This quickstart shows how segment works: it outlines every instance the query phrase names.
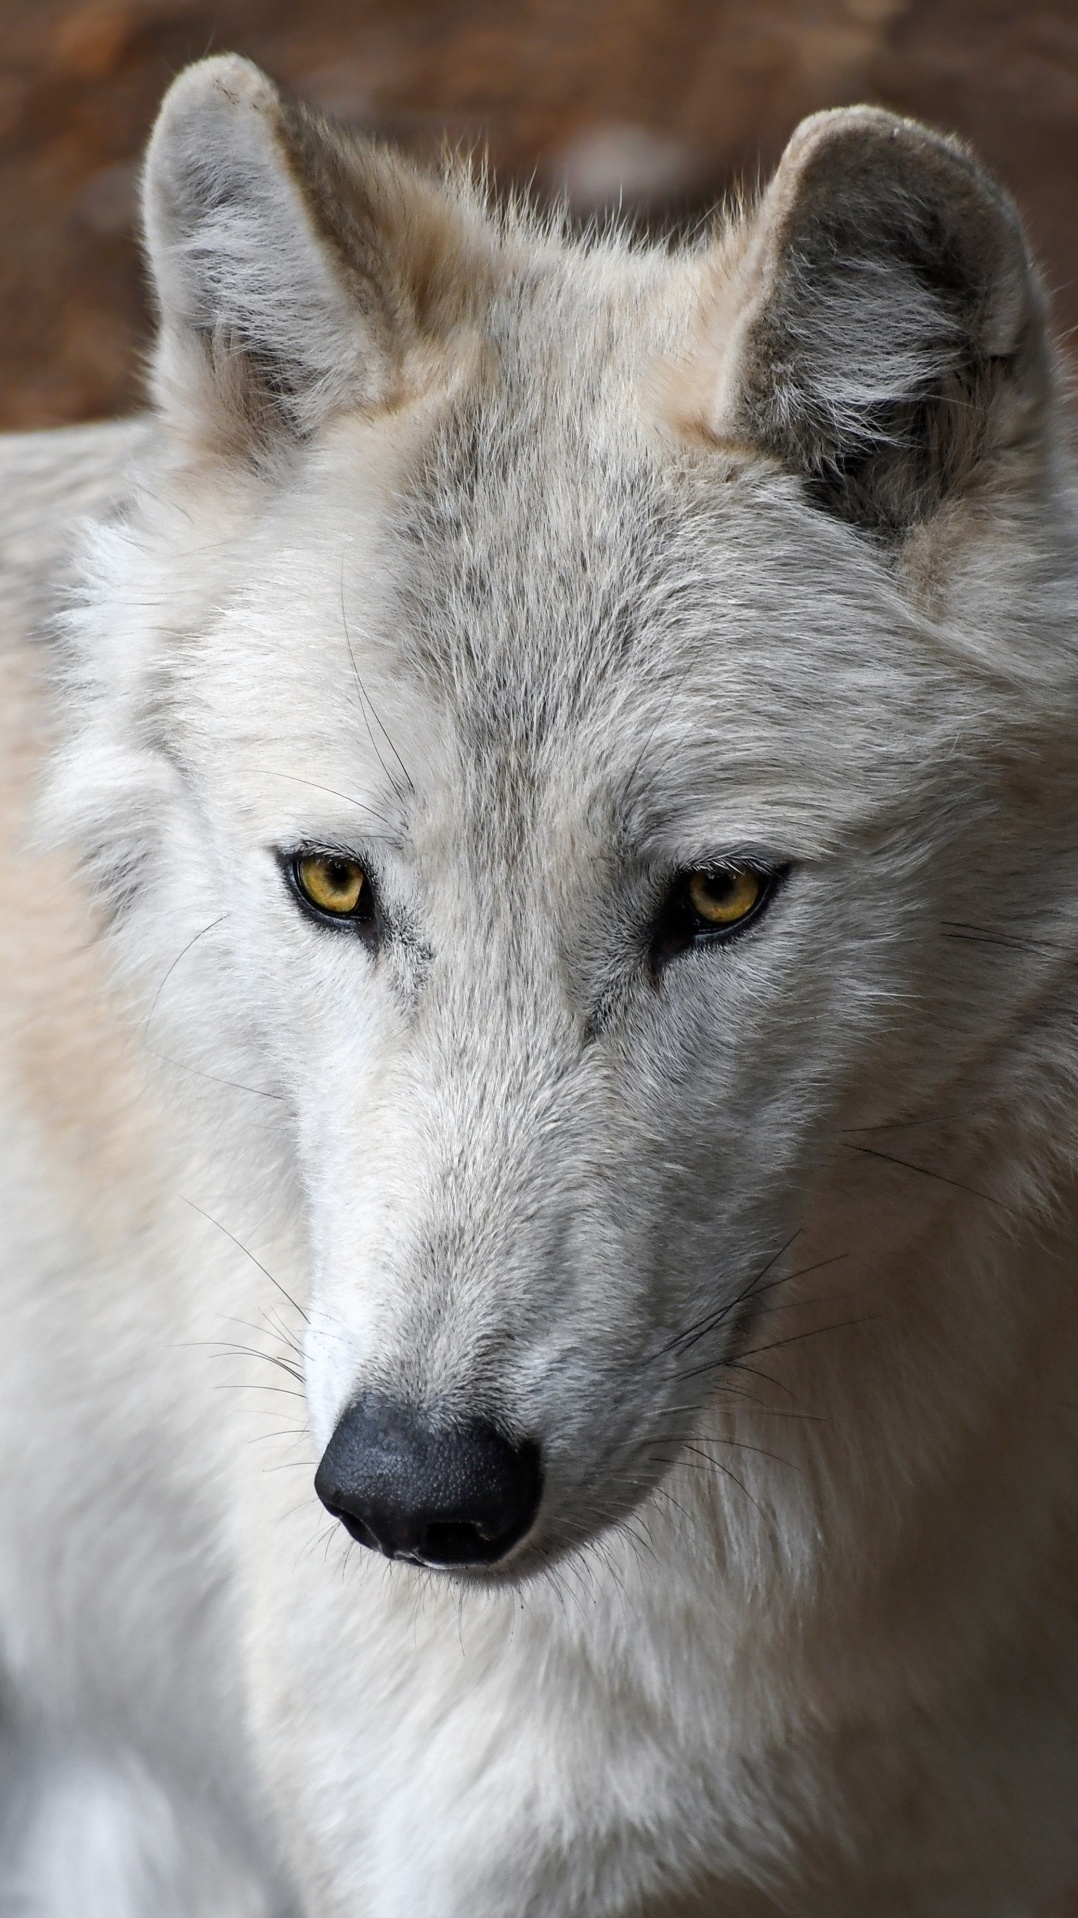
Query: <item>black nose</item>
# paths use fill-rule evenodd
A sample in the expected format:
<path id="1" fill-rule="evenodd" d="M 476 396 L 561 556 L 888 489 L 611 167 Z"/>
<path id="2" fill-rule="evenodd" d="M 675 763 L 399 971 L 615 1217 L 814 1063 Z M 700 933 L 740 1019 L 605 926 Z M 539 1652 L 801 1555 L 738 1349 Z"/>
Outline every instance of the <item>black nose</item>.
<path id="1" fill-rule="evenodd" d="M 491 1564 L 501 1559 L 532 1525 L 542 1492 L 539 1452 L 535 1443 L 512 1444 L 485 1422 L 439 1425 L 386 1397 L 370 1395 L 354 1404 L 341 1418 L 318 1469 L 314 1486 L 321 1501 L 357 1541 L 386 1555 L 436 1566 Z"/>

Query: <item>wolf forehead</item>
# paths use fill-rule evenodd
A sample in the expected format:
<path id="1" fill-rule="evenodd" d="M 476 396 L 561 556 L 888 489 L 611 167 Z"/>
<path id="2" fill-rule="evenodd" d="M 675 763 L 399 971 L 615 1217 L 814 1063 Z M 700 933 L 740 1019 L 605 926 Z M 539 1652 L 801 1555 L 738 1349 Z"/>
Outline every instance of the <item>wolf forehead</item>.
<path id="1" fill-rule="evenodd" d="M 665 731 L 664 708 L 683 756 L 692 757 L 693 741 L 737 760 L 747 706 L 782 732 L 801 726 L 810 680 L 819 703 L 821 674 L 842 706 L 842 671 L 855 651 L 861 690 L 874 669 L 892 704 L 897 680 L 894 645 L 909 640 L 886 585 L 854 536 L 805 510 L 786 477 L 735 451 L 680 444 L 653 423 L 650 366 L 637 379 L 610 374 L 608 342 L 595 347 L 595 388 L 582 391 L 588 368 L 566 357 L 559 368 L 538 368 L 525 339 L 515 365 L 445 410 L 388 511 L 388 531 L 404 559 L 394 627 L 408 667 L 447 709 L 472 752 L 542 755 L 571 739 L 597 746 L 593 728 L 609 729 L 639 753 L 645 727 Z M 892 649 L 872 644 L 887 631 Z"/>
<path id="2" fill-rule="evenodd" d="M 301 838 L 326 823 L 347 840 L 364 822 L 317 789 L 361 796 L 379 817 L 410 833 L 426 798 L 472 816 L 485 846 L 495 820 L 507 842 L 576 818 L 602 842 L 644 852 L 672 835 L 701 856 L 736 840 L 783 841 L 794 813 L 804 834 L 818 801 L 831 829 L 856 796 L 859 809 L 921 763 L 926 743 L 893 724 L 898 710 L 925 695 L 912 643 L 901 666 L 893 617 L 846 577 L 824 538 L 818 559 L 796 535 L 796 509 L 750 478 L 724 480 L 721 461 L 691 452 L 684 461 L 646 443 L 607 445 L 606 434 L 551 410 L 549 466 L 510 405 L 486 389 L 446 408 L 413 450 L 407 469 L 373 513 L 367 495 L 354 517 L 352 475 L 365 464 L 364 428 L 342 434 L 294 525 L 218 627 L 193 642 L 207 656 L 194 715 L 181 691 L 175 711 L 177 753 L 185 757 L 210 730 L 220 740 L 211 775 L 263 793 L 271 817 L 284 812 Z M 293 779 L 260 777 L 267 765 Z"/>
<path id="3" fill-rule="evenodd" d="M 815 790 L 855 773 L 860 804 L 921 764 L 929 735 L 944 726 L 939 696 L 929 702 L 925 651 L 883 565 L 856 533 L 806 506 L 789 477 L 744 451 L 684 442 L 654 417 L 655 364 L 630 326 L 623 354 L 612 353 L 610 316 L 597 301 L 574 317 L 573 354 L 537 352 L 527 309 L 518 301 L 513 331 L 463 390 L 437 399 L 403 435 L 408 451 L 377 498 L 370 497 L 368 423 L 344 422 L 301 481 L 304 509 L 258 577 L 233 654 L 234 712 L 251 700 L 266 713 L 261 646 L 282 693 L 273 731 L 300 756 L 340 741 L 329 784 L 361 767 L 379 790 L 398 778 L 393 746 L 417 777 L 434 750 L 441 771 L 454 762 L 478 813 L 533 815 L 543 806 L 606 813 L 605 826 L 641 848 L 670 822 L 708 838 L 707 808 L 725 796 L 737 813 L 714 832 L 768 832 L 770 809 L 795 806 L 805 826 Z M 893 722 L 921 704 L 916 743 Z"/>

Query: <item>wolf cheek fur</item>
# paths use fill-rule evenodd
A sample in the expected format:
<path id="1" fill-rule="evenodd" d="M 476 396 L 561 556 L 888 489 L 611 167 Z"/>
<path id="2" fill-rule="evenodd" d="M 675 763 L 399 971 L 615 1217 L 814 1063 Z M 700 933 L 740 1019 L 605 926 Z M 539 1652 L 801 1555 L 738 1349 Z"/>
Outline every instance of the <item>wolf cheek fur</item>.
<path id="1" fill-rule="evenodd" d="M 799 130 L 761 204 L 681 254 L 570 235 L 323 127 L 239 59 L 194 67 L 168 96 L 146 164 L 146 234 L 160 311 L 153 428 L 135 427 L 126 502 L 92 536 L 74 611 L 46 812 L 56 851 L 4 879 L 10 997 L 11 1165 L 3 1433 L 20 1473 L 2 1501 L 11 1767 L 23 1794 L 3 1831 L 2 1882 L 34 1912 L 379 1918 L 1034 1914 L 1077 1871 L 1075 974 L 1078 826 L 1074 512 L 1040 298 L 1013 209 L 957 145 L 869 108 L 816 117 Z M 12 449 L 41 560 L 61 543 L 70 438 Z M 326 1500 L 390 1551 L 465 1564 L 455 1577 L 352 1547 L 310 1489 L 321 1454 Z M 27 645 L 11 644 L 6 722 L 23 730 Z M 129 441 L 101 428 L 95 497 L 108 496 Z M 212 1392 L 209 1347 L 239 1349 L 230 1393 Z"/>

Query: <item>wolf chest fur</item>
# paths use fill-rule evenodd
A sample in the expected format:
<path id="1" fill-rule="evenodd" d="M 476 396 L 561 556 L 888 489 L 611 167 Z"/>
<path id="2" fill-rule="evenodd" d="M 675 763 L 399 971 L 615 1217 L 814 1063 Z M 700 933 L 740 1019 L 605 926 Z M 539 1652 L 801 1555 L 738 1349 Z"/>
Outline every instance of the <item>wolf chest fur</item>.
<path id="1" fill-rule="evenodd" d="M 193 67 L 168 95 L 146 162 L 144 226 L 160 321 L 147 419 L 8 442 L 4 459 L 3 1300 L 0 1358 L 0 1910 L 43 1918 L 1047 1918 L 1078 1873 L 1078 593 L 1073 485 L 1042 298 L 1012 206 L 959 145 L 871 108 L 821 115 L 799 128 L 763 198 L 681 249 L 569 230 L 326 128 L 239 58 Z"/>

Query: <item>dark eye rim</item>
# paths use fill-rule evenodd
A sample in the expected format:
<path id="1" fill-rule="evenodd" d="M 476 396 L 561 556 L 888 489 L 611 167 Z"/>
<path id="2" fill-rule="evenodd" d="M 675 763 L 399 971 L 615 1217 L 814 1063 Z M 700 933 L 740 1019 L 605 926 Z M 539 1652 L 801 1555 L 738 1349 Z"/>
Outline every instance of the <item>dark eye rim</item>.
<path id="1" fill-rule="evenodd" d="M 305 915 L 317 924 L 353 936 L 358 934 L 371 944 L 380 937 L 381 921 L 376 884 L 369 865 L 360 855 L 337 847 L 311 844 L 304 844 L 297 847 L 277 850 L 277 862 L 292 895 Z M 345 860 L 360 867 L 364 875 L 365 882 L 355 909 L 346 913 L 332 913 L 317 906 L 304 889 L 299 873 L 300 862 L 313 858 Z"/>
<path id="2" fill-rule="evenodd" d="M 733 858 L 695 865 L 677 872 L 668 885 L 653 922 L 649 946 L 649 958 L 653 974 L 657 975 L 672 960 L 685 952 L 703 948 L 726 947 L 751 930 L 769 909 L 792 869 L 789 864 L 766 865 L 758 860 Z M 749 872 L 761 882 L 761 890 L 750 910 L 740 919 L 728 926 L 715 926 L 704 920 L 691 905 L 688 891 L 692 880 L 700 872 L 717 873 Z"/>

